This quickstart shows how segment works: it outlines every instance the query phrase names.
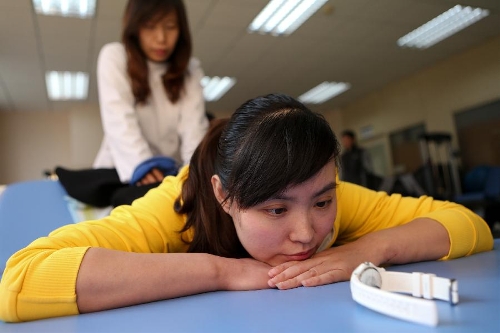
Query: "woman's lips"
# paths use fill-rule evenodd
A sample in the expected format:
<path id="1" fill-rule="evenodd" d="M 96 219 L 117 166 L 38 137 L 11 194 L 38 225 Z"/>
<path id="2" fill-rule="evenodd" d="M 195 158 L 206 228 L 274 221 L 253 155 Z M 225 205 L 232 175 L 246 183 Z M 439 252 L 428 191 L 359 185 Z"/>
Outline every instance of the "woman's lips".
<path id="1" fill-rule="evenodd" d="M 299 261 L 304 260 L 309 258 L 315 253 L 315 249 L 314 248 L 307 251 L 294 254 L 290 255 L 287 255 L 288 259 L 291 261 Z"/>
<path id="2" fill-rule="evenodd" d="M 161 58 L 163 58 L 167 56 L 168 54 L 168 50 L 158 49 L 152 51 L 155 56 Z"/>

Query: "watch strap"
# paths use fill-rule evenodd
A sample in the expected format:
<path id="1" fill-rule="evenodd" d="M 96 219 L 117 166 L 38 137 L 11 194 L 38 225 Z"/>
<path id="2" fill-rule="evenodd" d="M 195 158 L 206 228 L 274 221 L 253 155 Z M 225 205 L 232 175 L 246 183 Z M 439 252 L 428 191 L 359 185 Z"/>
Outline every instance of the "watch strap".
<path id="1" fill-rule="evenodd" d="M 452 304 L 458 304 L 458 285 L 456 280 L 438 277 L 434 274 L 416 272 L 412 273 L 394 272 L 389 272 L 382 268 L 367 262 L 358 266 L 351 275 L 350 283 L 352 296 L 355 301 L 373 310 L 396 318 L 436 327 L 438 320 L 437 305 L 430 299 L 438 299 L 448 301 Z M 411 294 L 413 297 L 401 293 Z"/>
<path id="2" fill-rule="evenodd" d="M 438 277 L 434 274 L 416 272 L 410 273 L 380 271 L 382 282 L 381 289 L 386 291 L 408 293 L 415 297 L 422 297 L 428 299 L 437 299 L 447 301 L 454 305 L 458 303 L 458 285 L 457 280 Z"/>
<path id="3" fill-rule="evenodd" d="M 358 303 L 368 308 L 383 314 L 400 319 L 430 326 L 436 326 L 438 322 L 438 314 L 435 302 L 423 299 L 390 292 L 375 288 L 364 284 L 358 279 L 351 278 L 351 291 L 353 299 Z"/>

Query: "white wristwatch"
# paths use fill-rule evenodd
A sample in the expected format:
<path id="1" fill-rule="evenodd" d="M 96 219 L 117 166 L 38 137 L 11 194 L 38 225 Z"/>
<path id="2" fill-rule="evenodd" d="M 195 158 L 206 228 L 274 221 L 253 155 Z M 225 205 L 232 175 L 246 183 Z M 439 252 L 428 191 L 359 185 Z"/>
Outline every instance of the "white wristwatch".
<path id="1" fill-rule="evenodd" d="M 389 272 L 368 262 L 358 266 L 351 275 L 350 284 L 353 299 L 360 304 L 378 312 L 401 319 L 435 327 L 438 323 L 438 315 L 436 303 L 430 300 L 435 299 L 448 301 L 453 305 L 458 304 L 458 285 L 457 280 L 437 277 L 433 274 L 417 273 Z M 408 293 L 414 297 L 403 295 L 390 292 Z M 424 299 L 415 297 L 423 297 Z"/>

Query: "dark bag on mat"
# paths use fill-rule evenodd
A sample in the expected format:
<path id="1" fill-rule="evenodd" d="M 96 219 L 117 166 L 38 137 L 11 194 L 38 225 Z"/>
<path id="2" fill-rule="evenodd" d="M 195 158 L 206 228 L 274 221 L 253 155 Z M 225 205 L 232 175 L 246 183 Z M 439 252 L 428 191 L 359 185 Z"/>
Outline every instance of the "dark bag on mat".
<path id="1" fill-rule="evenodd" d="M 77 200 L 90 205 L 98 207 L 106 207 L 111 205 L 111 200 L 116 191 L 122 188 L 129 187 L 128 183 L 122 183 L 119 178 L 116 169 L 93 169 L 71 170 L 60 167 L 56 167 L 55 172 L 58 177 L 61 184 L 65 189 L 69 196 Z"/>

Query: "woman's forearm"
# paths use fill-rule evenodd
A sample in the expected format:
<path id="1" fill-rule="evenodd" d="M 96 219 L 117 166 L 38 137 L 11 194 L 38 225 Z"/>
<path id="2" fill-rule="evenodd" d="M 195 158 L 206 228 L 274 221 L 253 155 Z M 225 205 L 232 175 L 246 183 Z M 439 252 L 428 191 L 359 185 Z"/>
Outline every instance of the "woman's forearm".
<path id="1" fill-rule="evenodd" d="M 77 303 L 80 313 L 91 312 L 177 297 L 218 290 L 250 290 L 268 288 L 268 273 L 270 266 L 252 259 L 235 259 L 220 257 L 203 253 L 132 253 L 99 248 L 90 248 L 85 255 L 81 264 L 76 283 Z"/>
<path id="2" fill-rule="evenodd" d="M 369 234 L 359 240 L 373 245 L 374 250 L 378 248 L 379 254 L 378 258 L 381 261 L 376 264 L 402 264 L 406 263 L 430 260 L 437 260 L 447 255 L 450 249 L 450 241 L 448 233 L 444 227 L 438 222 L 434 220 L 426 218 L 418 218 L 404 225 L 383 230 Z"/>
<path id="3" fill-rule="evenodd" d="M 97 248 L 89 248 L 81 264 L 76 283 L 77 305 L 81 313 L 96 311 L 188 295 L 220 289 L 220 281 L 218 274 L 217 260 L 225 259 L 205 254 L 182 253 L 154 254 L 133 253 Z"/>

